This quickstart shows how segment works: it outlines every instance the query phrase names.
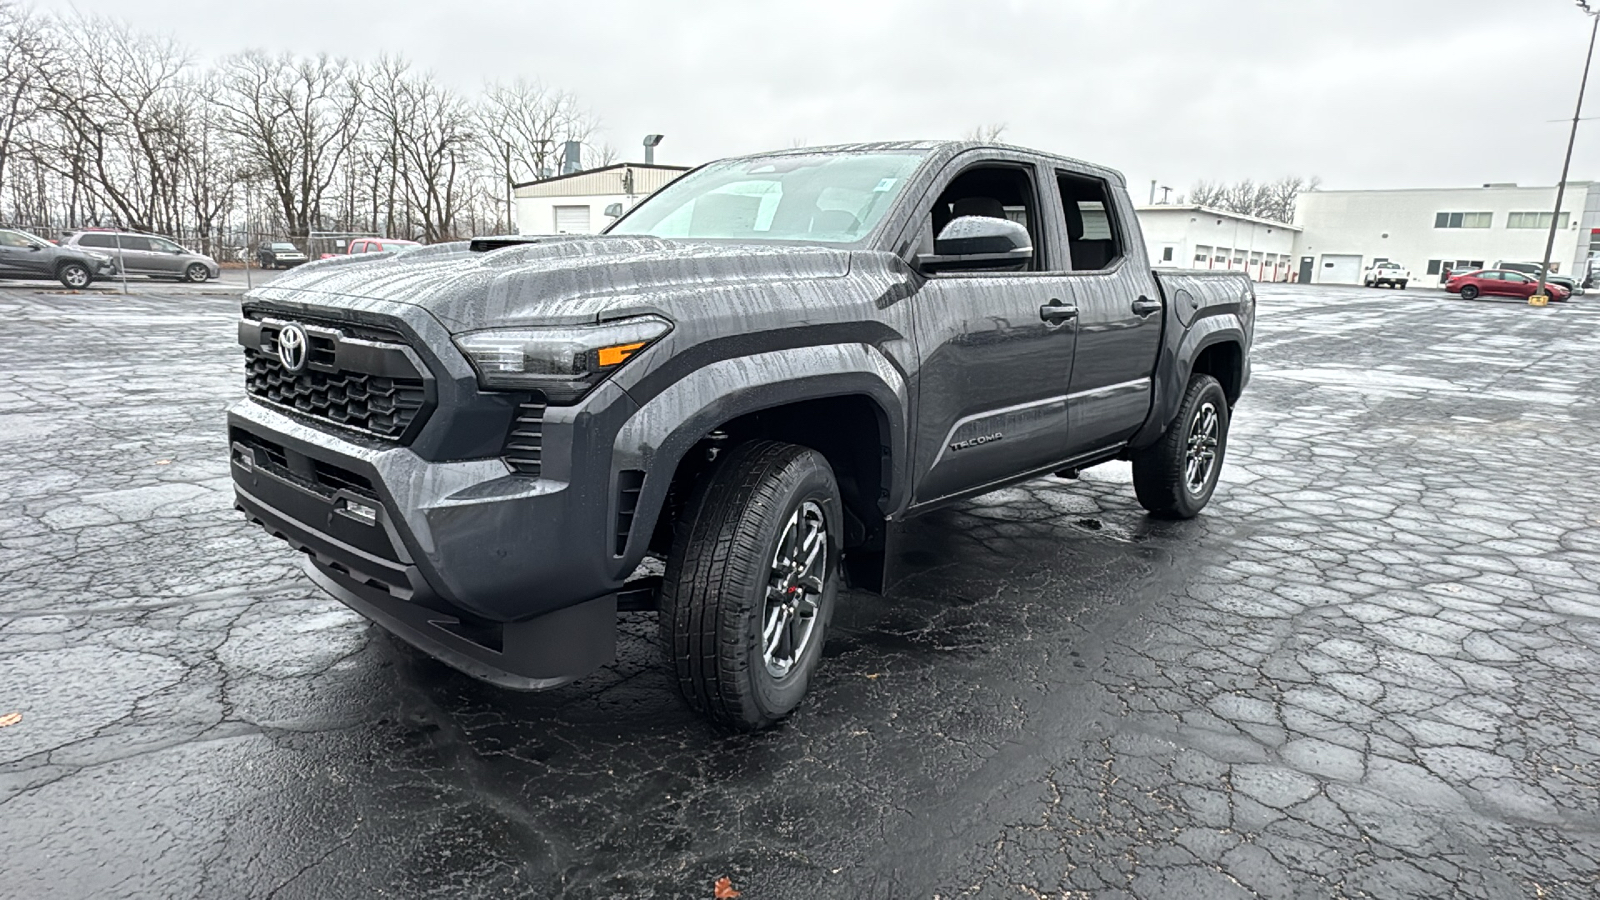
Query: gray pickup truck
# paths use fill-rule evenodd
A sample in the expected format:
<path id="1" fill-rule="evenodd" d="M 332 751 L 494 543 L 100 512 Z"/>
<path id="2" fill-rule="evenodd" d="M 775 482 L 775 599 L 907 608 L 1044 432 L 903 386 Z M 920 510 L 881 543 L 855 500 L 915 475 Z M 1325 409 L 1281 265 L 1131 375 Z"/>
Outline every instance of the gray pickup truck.
<path id="1" fill-rule="evenodd" d="M 818 660 L 840 587 L 881 590 L 895 522 L 1020 481 L 1129 459 L 1139 502 L 1155 516 L 1194 517 L 1210 499 L 1224 458 L 1231 412 L 1247 382 L 1255 309 L 1253 285 L 1239 274 L 1152 271 L 1122 177 L 1112 170 L 1022 149 L 959 143 L 892 143 L 790 151 L 714 162 L 684 175 L 596 236 L 506 237 L 313 262 L 245 295 L 240 326 L 248 396 L 228 413 L 238 508 L 306 556 L 309 576 L 332 595 L 444 663 L 506 688 L 541 689 L 572 681 L 613 660 L 618 610 L 659 610 L 660 637 L 689 705 L 738 729 L 769 726 L 798 706 Z"/>

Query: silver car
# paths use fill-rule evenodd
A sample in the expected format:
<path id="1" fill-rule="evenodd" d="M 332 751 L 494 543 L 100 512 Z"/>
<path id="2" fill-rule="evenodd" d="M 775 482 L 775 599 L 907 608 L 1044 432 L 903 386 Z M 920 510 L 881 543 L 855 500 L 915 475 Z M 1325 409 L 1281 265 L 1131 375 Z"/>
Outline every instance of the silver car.
<path id="1" fill-rule="evenodd" d="M 0 229 L 0 278 L 55 278 L 68 288 L 77 289 L 88 287 L 94 280 L 113 277 L 116 273 L 115 264 L 110 256 L 97 251 L 56 245 L 28 232 L 12 229 Z"/>
<path id="2" fill-rule="evenodd" d="M 128 232 L 93 230 L 76 232 L 65 239 L 62 244 L 96 251 L 110 256 L 118 261 L 125 274 L 182 280 L 198 283 L 219 277 L 221 268 L 210 257 L 189 251 L 166 237 Z"/>

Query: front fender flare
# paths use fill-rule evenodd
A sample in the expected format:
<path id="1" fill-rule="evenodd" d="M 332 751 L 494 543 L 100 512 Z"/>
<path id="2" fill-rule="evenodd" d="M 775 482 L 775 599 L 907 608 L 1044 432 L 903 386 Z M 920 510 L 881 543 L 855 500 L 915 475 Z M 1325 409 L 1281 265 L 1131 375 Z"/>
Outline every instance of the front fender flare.
<path id="1" fill-rule="evenodd" d="M 621 570 L 636 565 L 643 555 L 664 504 L 672 476 L 689 450 L 719 425 L 747 414 L 800 401 L 852 395 L 866 395 L 880 410 L 887 421 L 891 476 L 886 509 L 897 510 L 903 505 L 906 479 L 900 475 L 908 457 L 906 418 L 910 394 L 904 377 L 877 348 L 861 342 L 785 349 L 726 359 L 701 367 L 648 400 L 619 430 L 613 444 L 611 503 L 616 505 L 618 473 L 628 469 L 646 472 L 625 552 L 620 555 Z"/>

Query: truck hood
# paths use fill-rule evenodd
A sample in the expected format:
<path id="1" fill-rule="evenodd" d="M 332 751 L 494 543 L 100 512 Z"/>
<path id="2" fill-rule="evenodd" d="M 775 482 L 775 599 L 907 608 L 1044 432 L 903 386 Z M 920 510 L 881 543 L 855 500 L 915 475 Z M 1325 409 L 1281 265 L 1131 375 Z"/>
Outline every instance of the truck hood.
<path id="1" fill-rule="evenodd" d="M 464 241 L 397 252 L 314 261 L 247 293 L 244 299 L 289 306 L 367 308 L 398 302 L 425 309 L 453 333 L 492 327 L 590 322 L 603 314 L 657 309 L 671 315 L 673 307 L 693 300 L 696 294 L 756 282 L 799 282 L 842 277 L 849 272 L 849 252 L 811 245 L 741 244 L 617 236 L 564 236 L 532 241 L 486 252 L 471 252 Z"/>

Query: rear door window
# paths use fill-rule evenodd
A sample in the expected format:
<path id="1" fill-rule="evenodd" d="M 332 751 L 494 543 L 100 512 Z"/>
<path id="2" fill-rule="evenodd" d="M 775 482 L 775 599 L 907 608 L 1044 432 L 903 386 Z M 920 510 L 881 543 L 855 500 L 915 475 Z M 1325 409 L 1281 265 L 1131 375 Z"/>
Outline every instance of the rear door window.
<path id="1" fill-rule="evenodd" d="M 1070 267 L 1074 271 L 1099 271 L 1111 268 L 1122 259 L 1125 250 L 1115 218 L 1109 185 L 1102 179 L 1061 171 L 1057 180 L 1065 221 Z M 1219 254 L 1228 252 L 1220 249 Z"/>

